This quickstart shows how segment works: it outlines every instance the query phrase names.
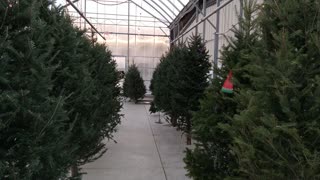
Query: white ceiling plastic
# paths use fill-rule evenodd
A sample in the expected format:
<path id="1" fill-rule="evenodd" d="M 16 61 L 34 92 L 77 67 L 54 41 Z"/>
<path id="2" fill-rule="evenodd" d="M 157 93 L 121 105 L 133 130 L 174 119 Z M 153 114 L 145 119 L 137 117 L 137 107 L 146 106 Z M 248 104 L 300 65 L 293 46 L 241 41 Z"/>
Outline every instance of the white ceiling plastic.
<path id="1" fill-rule="evenodd" d="M 190 0 L 91 0 L 101 5 L 112 6 L 117 6 L 128 2 L 129 1 L 137 6 L 146 13 L 155 17 L 165 23 L 170 24 L 184 7 L 188 2 Z"/>

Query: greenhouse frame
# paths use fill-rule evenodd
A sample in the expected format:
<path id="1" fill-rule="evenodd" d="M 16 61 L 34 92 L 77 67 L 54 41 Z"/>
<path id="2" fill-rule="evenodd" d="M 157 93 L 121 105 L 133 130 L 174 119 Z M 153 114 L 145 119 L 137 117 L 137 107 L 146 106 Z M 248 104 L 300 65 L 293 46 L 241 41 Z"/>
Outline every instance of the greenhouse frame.
<path id="1" fill-rule="evenodd" d="M 113 53 L 114 58 L 117 62 L 119 71 L 127 71 L 130 64 L 136 64 L 140 71 L 147 87 L 149 86 L 152 74 L 162 55 L 167 52 L 170 46 L 181 43 L 187 43 L 189 39 L 192 35 L 200 35 L 203 39 L 209 52 L 211 64 L 220 66 L 219 55 L 219 51 L 227 42 L 227 37 L 232 37 L 232 27 L 236 26 L 238 22 L 238 16 L 242 14 L 242 0 L 189 0 L 162 0 L 158 1 L 152 0 L 72 0 L 65 0 L 63 5 L 73 19 L 75 25 L 82 29 L 92 29 L 97 40 L 102 43 L 106 43 Z"/>

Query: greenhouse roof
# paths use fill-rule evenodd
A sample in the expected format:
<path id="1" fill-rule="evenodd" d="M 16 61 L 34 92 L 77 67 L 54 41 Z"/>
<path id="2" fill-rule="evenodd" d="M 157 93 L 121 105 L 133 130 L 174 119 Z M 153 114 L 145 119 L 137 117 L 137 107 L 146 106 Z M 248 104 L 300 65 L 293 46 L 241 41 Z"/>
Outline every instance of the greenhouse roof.
<path id="1" fill-rule="evenodd" d="M 133 4 L 140 9 L 144 13 L 140 13 L 152 17 L 156 19 L 167 27 L 170 25 L 179 14 L 184 7 L 188 4 L 189 0 L 57 0 L 58 3 L 64 5 L 70 5 L 70 1 L 84 14 L 87 14 L 83 11 L 90 11 L 90 8 L 97 5 L 101 7 L 106 7 L 115 9 L 118 5 L 118 8 L 124 4 Z M 122 13 L 125 14 L 133 9 L 121 8 Z M 84 4 L 86 4 L 86 10 L 83 9 Z M 94 11 L 99 11 L 98 9 Z"/>

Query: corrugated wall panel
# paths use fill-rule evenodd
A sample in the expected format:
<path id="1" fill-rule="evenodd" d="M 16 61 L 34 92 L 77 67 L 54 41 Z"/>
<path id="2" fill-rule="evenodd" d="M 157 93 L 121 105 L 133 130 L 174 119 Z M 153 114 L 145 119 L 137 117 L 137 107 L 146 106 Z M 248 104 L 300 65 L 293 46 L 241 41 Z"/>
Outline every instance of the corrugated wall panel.
<path id="1" fill-rule="evenodd" d="M 220 21 L 219 26 L 220 24 L 219 43 L 219 50 L 221 50 L 223 46 L 227 45 L 228 42 L 226 38 L 234 36 L 231 30 L 231 29 L 238 24 L 238 16 L 240 13 L 240 0 L 235 0 L 220 10 Z M 214 46 L 214 41 L 216 30 L 208 21 L 204 21 L 204 22 L 199 24 L 197 28 L 198 28 L 198 32 L 204 39 L 206 43 L 206 46 L 209 51 L 210 59 L 211 62 L 213 62 Z M 195 28 L 183 36 L 183 42 L 184 42 L 196 32 Z M 211 6 L 206 9 L 206 13 L 209 14 L 213 12 L 216 9 L 216 5 L 212 5 L 214 6 Z M 208 19 L 212 24 L 216 26 L 216 14 L 214 14 Z M 189 28 L 193 26 L 197 23 L 195 18 L 195 20 L 190 24 Z M 199 20 L 203 18 L 203 14 L 199 14 Z M 203 30 L 204 24 L 205 22 L 205 32 L 203 32 Z M 222 0 L 221 3 L 222 4 L 227 0 Z M 205 33 L 205 36 L 203 36 L 203 33 Z"/>

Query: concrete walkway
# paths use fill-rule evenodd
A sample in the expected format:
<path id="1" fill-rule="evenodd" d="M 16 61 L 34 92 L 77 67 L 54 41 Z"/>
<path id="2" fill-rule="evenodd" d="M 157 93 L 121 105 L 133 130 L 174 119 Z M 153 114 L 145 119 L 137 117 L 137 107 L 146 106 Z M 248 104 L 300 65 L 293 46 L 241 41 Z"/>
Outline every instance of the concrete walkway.
<path id="1" fill-rule="evenodd" d="M 85 165 L 82 171 L 88 173 L 82 177 L 85 180 L 188 180 L 184 166 L 183 159 L 186 146 L 184 137 L 172 127 L 167 124 L 162 120 L 163 124 L 154 123 L 159 120 L 159 115 L 150 115 L 148 111 L 150 105 L 136 104 L 126 102 L 122 113 L 125 115 L 119 128 L 117 133 L 115 135 L 115 140 L 119 143 L 108 142 L 107 145 L 109 150 L 99 159 L 92 163 Z"/>

